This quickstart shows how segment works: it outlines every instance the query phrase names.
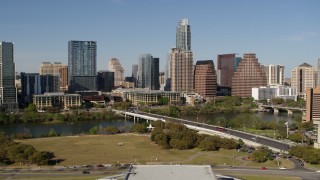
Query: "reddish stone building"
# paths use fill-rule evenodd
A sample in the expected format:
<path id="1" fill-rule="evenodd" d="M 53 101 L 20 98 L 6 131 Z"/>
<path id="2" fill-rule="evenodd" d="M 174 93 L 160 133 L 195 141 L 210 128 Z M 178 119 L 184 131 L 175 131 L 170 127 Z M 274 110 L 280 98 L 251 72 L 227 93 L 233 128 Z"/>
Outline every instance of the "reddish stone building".
<path id="1" fill-rule="evenodd" d="M 227 87 L 231 87 L 231 84 L 232 78 L 241 60 L 241 57 L 239 57 L 235 54 L 221 54 L 217 56 L 217 81 L 218 85 Z"/>
<path id="2" fill-rule="evenodd" d="M 202 61 L 197 61 L 196 65 L 194 67 L 194 82 L 193 80 L 194 87 L 194 91 L 196 92 L 208 100 L 211 99 L 216 96 L 217 82 L 217 77 L 215 71 L 214 64 L 212 60 L 204 60 Z"/>
<path id="3" fill-rule="evenodd" d="M 232 92 L 232 96 L 249 97 L 253 96 L 252 95 L 252 88 L 254 87 L 267 86 L 267 80 L 266 75 L 263 70 L 263 69 L 258 61 L 255 54 L 251 53 L 253 54 L 245 54 L 244 53 L 243 58 L 238 67 L 232 78 L 232 86 L 231 84 Z"/>

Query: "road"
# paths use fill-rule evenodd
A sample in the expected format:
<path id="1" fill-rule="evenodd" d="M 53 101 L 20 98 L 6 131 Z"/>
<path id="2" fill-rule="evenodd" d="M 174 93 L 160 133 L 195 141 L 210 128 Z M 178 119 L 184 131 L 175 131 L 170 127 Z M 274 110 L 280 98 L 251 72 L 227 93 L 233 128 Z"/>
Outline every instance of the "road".
<path id="1" fill-rule="evenodd" d="M 227 128 L 220 127 L 207 124 L 198 122 L 181 119 L 168 117 L 149 113 L 139 112 L 139 114 L 149 115 L 150 116 L 160 118 L 158 119 L 163 118 L 172 122 L 185 124 L 204 128 L 212 130 L 217 131 L 238 137 L 244 139 L 274 148 L 285 151 L 288 151 L 290 147 L 291 146 L 287 143 L 279 141 L 264 137 L 255 135 L 256 134 L 251 134 L 244 132 Z"/>
<path id="2" fill-rule="evenodd" d="M 291 170 L 274 170 L 276 169 L 270 170 L 261 170 L 257 169 L 241 168 L 214 168 L 214 172 L 219 173 L 225 175 L 229 175 L 231 176 L 236 174 L 249 175 L 253 175 L 257 176 L 257 175 L 276 176 L 283 176 L 287 177 L 290 176 L 295 177 L 299 177 L 303 179 L 301 180 L 319 180 L 320 178 L 320 174 L 319 172 L 311 171 L 298 171 L 293 169 Z"/>

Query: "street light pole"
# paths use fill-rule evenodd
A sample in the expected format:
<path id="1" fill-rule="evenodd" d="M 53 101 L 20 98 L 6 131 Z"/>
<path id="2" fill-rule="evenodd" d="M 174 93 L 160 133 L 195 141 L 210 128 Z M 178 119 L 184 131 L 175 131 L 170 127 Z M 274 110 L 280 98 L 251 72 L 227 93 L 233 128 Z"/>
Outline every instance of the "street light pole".
<path id="1" fill-rule="evenodd" d="M 285 123 L 287 130 L 287 134 L 286 138 L 288 139 L 289 127 L 289 123 L 287 122 Z"/>

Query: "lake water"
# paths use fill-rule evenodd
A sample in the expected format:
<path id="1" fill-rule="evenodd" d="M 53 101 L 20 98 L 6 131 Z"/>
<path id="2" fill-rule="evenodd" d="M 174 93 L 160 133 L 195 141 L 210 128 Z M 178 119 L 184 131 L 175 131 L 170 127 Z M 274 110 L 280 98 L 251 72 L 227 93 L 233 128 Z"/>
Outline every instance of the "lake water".
<path id="1" fill-rule="evenodd" d="M 84 133 L 88 133 L 91 128 L 97 126 L 105 127 L 110 126 L 114 126 L 118 127 L 118 129 L 122 130 L 127 131 L 131 128 L 133 124 L 133 120 L 129 119 L 125 120 L 124 118 L 120 118 L 120 119 L 108 121 L 83 121 L 72 123 L 67 122 L 63 123 L 50 124 L 38 123 L 23 123 L 4 125 L 0 125 L 0 131 L 4 132 L 5 134 L 10 135 L 18 133 L 29 133 L 35 137 L 41 137 L 41 135 L 46 134 L 51 130 L 49 129 L 54 129 L 58 133 L 62 135 L 72 135 Z M 214 120 L 219 117 L 223 117 L 227 119 L 233 118 L 241 114 L 231 114 L 217 113 L 219 114 L 201 115 L 197 116 L 193 115 L 182 116 L 182 118 L 190 120 L 202 122 L 206 122 Z M 282 120 L 292 122 L 294 118 L 297 114 L 292 115 L 294 116 L 289 116 L 285 113 L 280 113 L 279 115 L 275 115 L 272 113 L 260 112 L 258 113 L 250 113 L 249 116 L 256 116 L 261 119 L 267 121 L 271 121 L 275 120 L 278 121 Z"/>

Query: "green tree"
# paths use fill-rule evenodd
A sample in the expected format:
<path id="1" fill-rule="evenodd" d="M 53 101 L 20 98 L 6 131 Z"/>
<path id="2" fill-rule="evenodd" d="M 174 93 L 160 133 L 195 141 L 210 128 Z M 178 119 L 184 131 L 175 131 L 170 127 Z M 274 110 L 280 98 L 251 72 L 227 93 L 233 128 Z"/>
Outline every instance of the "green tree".
<path id="1" fill-rule="evenodd" d="M 198 148 L 204 151 L 214 151 L 219 150 L 220 146 L 220 138 L 217 136 L 208 136 L 206 137 L 199 143 Z"/>
<path id="2" fill-rule="evenodd" d="M 293 141 L 296 142 L 300 143 L 301 142 L 303 141 L 304 137 L 299 131 L 295 131 L 294 133 L 289 135 L 288 138 Z"/>
<path id="3" fill-rule="evenodd" d="M 99 128 L 100 127 L 96 126 L 91 128 L 90 127 L 89 133 L 92 134 L 98 134 Z"/>
<path id="4" fill-rule="evenodd" d="M 159 133 L 157 133 L 154 138 L 155 142 L 163 148 L 165 149 L 169 149 L 170 147 L 169 142 L 169 138 L 165 133 L 161 132 Z"/>
<path id="5" fill-rule="evenodd" d="M 48 165 L 49 160 L 53 158 L 54 156 L 54 154 L 50 152 L 36 152 L 30 156 L 29 156 L 28 160 L 29 158 L 30 163 L 31 163 L 39 165 Z"/>
<path id="6" fill-rule="evenodd" d="M 108 126 L 102 130 L 104 132 L 108 134 L 116 134 L 120 133 L 120 131 L 117 127 L 113 126 Z"/>
<path id="7" fill-rule="evenodd" d="M 267 161 L 269 158 L 271 161 L 271 156 L 270 156 L 272 152 L 269 148 L 265 147 L 259 147 L 258 149 L 253 152 L 250 156 L 254 162 L 263 163 Z"/>
<path id="8" fill-rule="evenodd" d="M 132 132 L 144 133 L 147 132 L 147 129 L 145 125 L 141 124 L 137 124 L 139 123 L 135 124 L 134 124 L 131 129 L 131 133 Z"/>
<path id="9" fill-rule="evenodd" d="M 27 108 L 26 107 L 25 112 L 37 112 L 37 108 L 35 104 L 31 103 L 32 104 L 29 104 Z"/>
<path id="10" fill-rule="evenodd" d="M 161 97 L 159 98 L 158 99 L 158 104 L 161 105 L 167 105 L 169 101 L 168 97 Z"/>

